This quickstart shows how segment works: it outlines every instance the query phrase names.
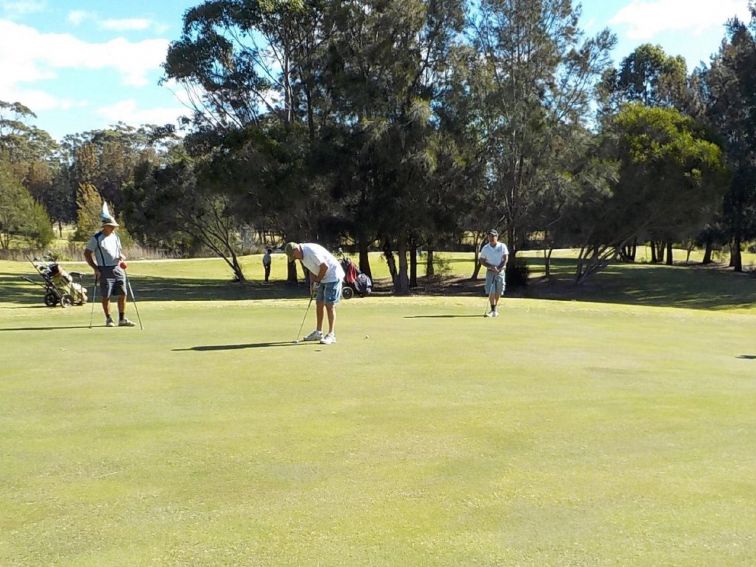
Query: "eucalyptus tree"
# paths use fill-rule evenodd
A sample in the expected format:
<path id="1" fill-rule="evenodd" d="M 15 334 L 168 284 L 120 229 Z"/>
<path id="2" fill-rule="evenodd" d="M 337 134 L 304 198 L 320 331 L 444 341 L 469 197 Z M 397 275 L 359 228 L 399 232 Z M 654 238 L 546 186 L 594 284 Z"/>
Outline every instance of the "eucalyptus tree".
<path id="1" fill-rule="evenodd" d="M 166 80 L 174 80 L 187 91 L 193 111 L 192 128 L 187 145 L 193 157 L 209 165 L 203 171 L 236 170 L 236 178 L 225 177 L 225 186 L 220 188 L 213 178 L 197 172 L 196 184 L 206 190 L 214 190 L 239 203 L 246 201 L 247 208 L 235 217 L 244 222 L 260 221 L 268 225 L 277 217 L 283 220 L 282 228 L 289 238 L 312 237 L 315 230 L 308 211 L 314 209 L 327 197 L 319 180 L 307 173 L 308 157 L 323 125 L 328 119 L 327 103 L 323 101 L 318 81 L 320 57 L 328 32 L 322 24 L 325 2 L 318 0 L 271 0 L 264 2 L 248 0 L 209 0 L 185 12 L 182 36 L 169 47 L 164 67 Z M 269 165 L 278 185 L 273 186 L 260 182 L 252 165 L 261 159 Z M 297 277 L 290 267 L 289 279 Z M 288 189 L 284 195 L 278 191 L 282 188 Z"/>
<path id="2" fill-rule="evenodd" d="M 472 42 L 480 55 L 471 86 L 471 93 L 479 107 L 478 126 L 487 151 L 486 208 L 505 229 L 507 242 L 514 257 L 532 230 L 538 228 L 533 218 L 535 197 L 542 174 L 556 163 L 556 154 L 563 143 L 559 137 L 570 136 L 572 128 L 587 124 L 590 117 L 593 87 L 609 64 L 609 52 L 616 41 L 607 29 L 587 39 L 579 26 L 580 10 L 569 0 L 481 0 L 477 9 L 471 13 L 469 28 Z"/>
<path id="3" fill-rule="evenodd" d="M 622 105 L 631 102 L 651 107 L 673 108 L 686 113 L 695 112 L 695 98 L 693 92 L 696 77 L 695 72 L 689 79 L 685 59 L 681 56 L 669 56 L 660 45 L 642 44 L 620 62 L 618 68 L 607 69 L 598 90 L 603 106 L 603 114 L 612 114 L 618 112 Z M 649 239 L 652 252 L 652 262 L 661 261 L 664 257 L 665 245 L 667 252 L 667 264 L 672 264 L 672 241 L 681 241 L 688 237 L 688 233 L 678 233 L 665 227 L 658 232 L 639 236 Z M 627 260 L 634 260 L 637 241 L 629 244 L 623 252 L 622 257 Z"/>
<path id="4" fill-rule="evenodd" d="M 384 250 L 399 252 L 394 289 L 397 294 L 409 293 L 407 252 L 433 229 L 430 211 L 437 211 L 433 204 L 443 186 L 437 177 L 440 152 L 438 118 L 434 112 L 434 105 L 448 78 L 450 51 L 464 24 L 462 0 L 364 0 L 359 2 L 334 2 L 331 14 L 334 29 L 328 49 L 327 82 L 334 109 L 335 123 L 350 146 L 347 150 L 349 173 L 338 177 L 337 182 L 350 216 L 356 220 L 358 245 L 364 255 L 368 239 L 380 238 Z"/>
<path id="5" fill-rule="evenodd" d="M 728 162 L 733 172 L 732 181 L 723 201 L 720 229 L 729 242 L 731 251 L 731 264 L 736 271 L 742 271 L 741 249 L 744 242 L 756 237 L 756 3 L 752 3 L 750 26 L 736 19 L 728 22 L 727 35 L 718 52 L 712 59 L 711 67 L 703 73 L 702 89 L 707 119 L 722 137 L 725 143 Z"/>
<path id="6" fill-rule="evenodd" d="M 40 248 L 46 247 L 53 238 L 53 233 L 50 220 L 43 206 L 35 200 L 29 191 L 21 184 L 8 161 L 0 159 L 0 248 L 6 250 L 10 248 L 12 243 Z"/>
<path id="7" fill-rule="evenodd" d="M 628 104 L 608 122 L 602 134 L 603 142 L 594 161 L 581 175 L 582 191 L 579 199 L 571 203 L 566 221 L 573 229 L 572 238 L 581 245 L 576 277 L 579 283 L 602 268 L 628 244 L 640 235 L 665 230 L 682 231 L 703 225 L 714 216 L 729 181 L 729 175 L 721 148 L 713 141 L 711 133 L 691 118 L 671 108 L 651 108 L 638 104 Z M 614 167 L 614 175 L 606 175 L 601 171 Z"/>

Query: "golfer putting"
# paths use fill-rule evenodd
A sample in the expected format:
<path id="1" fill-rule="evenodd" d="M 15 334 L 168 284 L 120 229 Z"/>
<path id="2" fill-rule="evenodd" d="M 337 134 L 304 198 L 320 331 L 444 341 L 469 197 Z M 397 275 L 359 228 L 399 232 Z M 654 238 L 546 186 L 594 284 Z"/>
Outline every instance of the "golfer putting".
<path id="1" fill-rule="evenodd" d="M 317 341 L 321 344 L 328 345 L 336 342 L 335 329 L 336 314 L 335 305 L 340 301 L 343 279 L 345 274 L 338 260 L 329 252 L 319 244 L 290 242 L 285 245 L 285 252 L 290 263 L 298 259 L 306 270 L 310 271 L 311 299 L 314 297 L 316 304 L 316 329 L 302 339 L 311 342 Z M 328 317 L 328 332 L 323 335 L 324 316 Z"/>

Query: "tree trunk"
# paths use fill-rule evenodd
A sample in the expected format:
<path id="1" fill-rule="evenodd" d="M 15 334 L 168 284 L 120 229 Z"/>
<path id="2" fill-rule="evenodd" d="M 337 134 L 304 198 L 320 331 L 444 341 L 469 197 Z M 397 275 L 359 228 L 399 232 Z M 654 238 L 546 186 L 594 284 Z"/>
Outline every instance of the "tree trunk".
<path id="1" fill-rule="evenodd" d="M 394 256 L 391 247 L 389 239 L 388 238 L 384 240 L 383 251 L 385 259 L 386 259 L 393 285 L 396 285 L 397 279 L 397 270 Z"/>
<path id="2" fill-rule="evenodd" d="M 370 266 L 368 248 L 368 244 L 364 236 L 360 236 L 358 244 L 359 252 L 359 265 L 360 271 L 366 274 L 372 281 L 372 274 Z"/>
<path id="3" fill-rule="evenodd" d="M 287 283 L 293 285 L 297 285 L 298 281 L 296 262 L 288 262 L 287 265 Z"/>
<path id="4" fill-rule="evenodd" d="M 741 240 L 739 236 L 736 236 L 732 244 L 731 249 L 731 264 L 735 272 L 742 272 L 743 270 L 742 264 L 741 245 Z"/>
<path id="5" fill-rule="evenodd" d="M 417 260 L 418 248 L 413 242 L 410 246 L 410 258 L 409 273 L 410 271 L 409 280 L 409 288 L 415 288 L 418 286 L 417 281 Z"/>
<path id="6" fill-rule="evenodd" d="M 656 249 L 656 245 L 654 241 L 650 241 L 649 244 L 651 252 L 651 263 L 656 263 L 658 262 Z"/>
<path id="7" fill-rule="evenodd" d="M 666 255 L 667 253 L 666 261 L 666 265 L 672 266 L 673 264 L 673 245 L 671 241 L 668 241 L 666 247 Z"/>
<path id="8" fill-rule="evenodd" d="M 705 250 L 702 262 L 702 264 L 706 265 L 712 263 L 713 238 L 707 237 L 705 244 Z"/>
<path id="9" fill-rule="evenodd" d="M 544 261 L 545 277 L 548 278 L 550 277 L 550 261 L 553 250 L 553 248 L 547 248 L 549 249 L 544 248 Z"/>
<path id="10" fill-rule="evenodd" d="M 395 283 L 395 293 L 398 295 L 409 295 L 410 291 L 408 273 L 407 250 L 406 242 L 400 237 L 398 240 L 398 245 L 399 269 L 396 282 Z"/>
<path id="11" fill-rule="evenodd" d="M 429 246 L 427 251 L 426 260 L 426 276 L 431 277 L 435 275 L 434 260 L 434 253 L 433 249 Z"/>

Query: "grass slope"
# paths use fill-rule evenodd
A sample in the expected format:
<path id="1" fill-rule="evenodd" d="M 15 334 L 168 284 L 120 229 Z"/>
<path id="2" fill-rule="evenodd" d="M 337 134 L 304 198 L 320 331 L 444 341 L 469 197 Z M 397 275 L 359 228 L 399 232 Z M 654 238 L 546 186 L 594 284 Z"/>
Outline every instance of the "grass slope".
<path id="1" fill-rule="evenodd" d="M 756 321 L 751 310 L 684 309 L 633 304 L 508 299 L 500 319 L 483 319 L 483 297 L 373 297 L 340 304 L 337 345 L 293 344 L 307 301 L 280 287 L 254 283 L 224 299 L 188 300 L 224 290 L 222 266 L 200 261 L 140 266 L 141 312 L 146 330 L 89 328 L 90 306 L 54 310 L 42 307 L 35 288 L 4 289 L 0 298 L 0 456 L 0 565 L 307 564 L 727 565 L 751 565 L 756 554 Z M 19 266 L 1 264 L 0 274 L 9 277 Z M 242 292 L 272 299 L 238 299 Z"/>

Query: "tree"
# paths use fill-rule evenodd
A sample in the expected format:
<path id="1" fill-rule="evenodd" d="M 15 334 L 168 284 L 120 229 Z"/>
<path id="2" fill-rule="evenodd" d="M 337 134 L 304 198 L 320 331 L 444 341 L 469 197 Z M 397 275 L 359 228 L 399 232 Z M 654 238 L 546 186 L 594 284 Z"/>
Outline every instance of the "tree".
<path id="1" fill-rule="evenodd" d="M 236 204 L 227 195 L 217 193 L 198 182 L 194 165 L 188 157 L 172 163 L 157 166 L 145 161 L 136 170 L 134 184 L 129 187 L 126 214 L 135 228 L 131 230 L 144 242 L 159 243 L 166 240 L 172 241 L 177 232 L 187 235 L 194 241 L 206 246 L 227 263 L 237 281 L 243 282 L 245 278 L 236 251 L 238 247 L 238 222 Z"/>
<path id="2" fill-rule="evenodd" d="M 35 201 L 29 192 L 15 177 L 10 171 L 8 163 L 0 162 L 0 246 L 5 250 L 9 249 L 11 243 L 15 240 L 41 248 L 47 246 L 54 237 L 49 218 L 41 205 Z"/>
<path id="3" fill-rule="evenodd" d="M 756 236 L 756 77 L 756 3 L 752 3 L 750 28 L 735 18 L 729 22 L 726 39 L 712 61 L 711 68 L 703 73 L 702 88 L 707 120 L 720 134 L 724 140 L 729 164 L 733 172 L 731 183 L 723 201 L 721 222 L 721 231 L 730 243 L 732 265 L 736 271 L 742 271 L 741 247 L 743 243 Z"/>
<path id="4" fill-rule="evenodd" d="M 570 0 L 536 0 L 529 2 L 514 0 L 483 0 L 473 15 L 471 30 L 473 44 L 480 55 L 471 85 L 471 93 L 479 110 L 477 125 L 486 147 L 486 206 L 495 216 L 489 219 L 479 217 L 489 225 L 504 224 L 513 261 L 534 226 L 534 210 L 539 181 L 558 160 L 557 151 L 568 143 L 573 129 L 585 124 L 589 116 L 593 85 L 609 64 L 609 51 L 616 41 L 608 29 L 586 40 L 578 26 L 580 9 L 574 9 Z"/>
<path id="5" fill-rule="evenodd" d="M 569 217 L 576 241 L 582 244 L 575 278 L 581 282 L 601 268 L 626 245 L 641 234 L 671 230 L 682 231 L 701 226 L 714 216 L 729 179 L 722 151 L 703 127 L 674 109 L 650 108 L 637 104 L 629 104 L 607 124 L 597 167 L 602 168 L 616 164 L 616 181 L 607 183 L 604 175 L 586 175 L 580 199 L 572 204 Z"/>

